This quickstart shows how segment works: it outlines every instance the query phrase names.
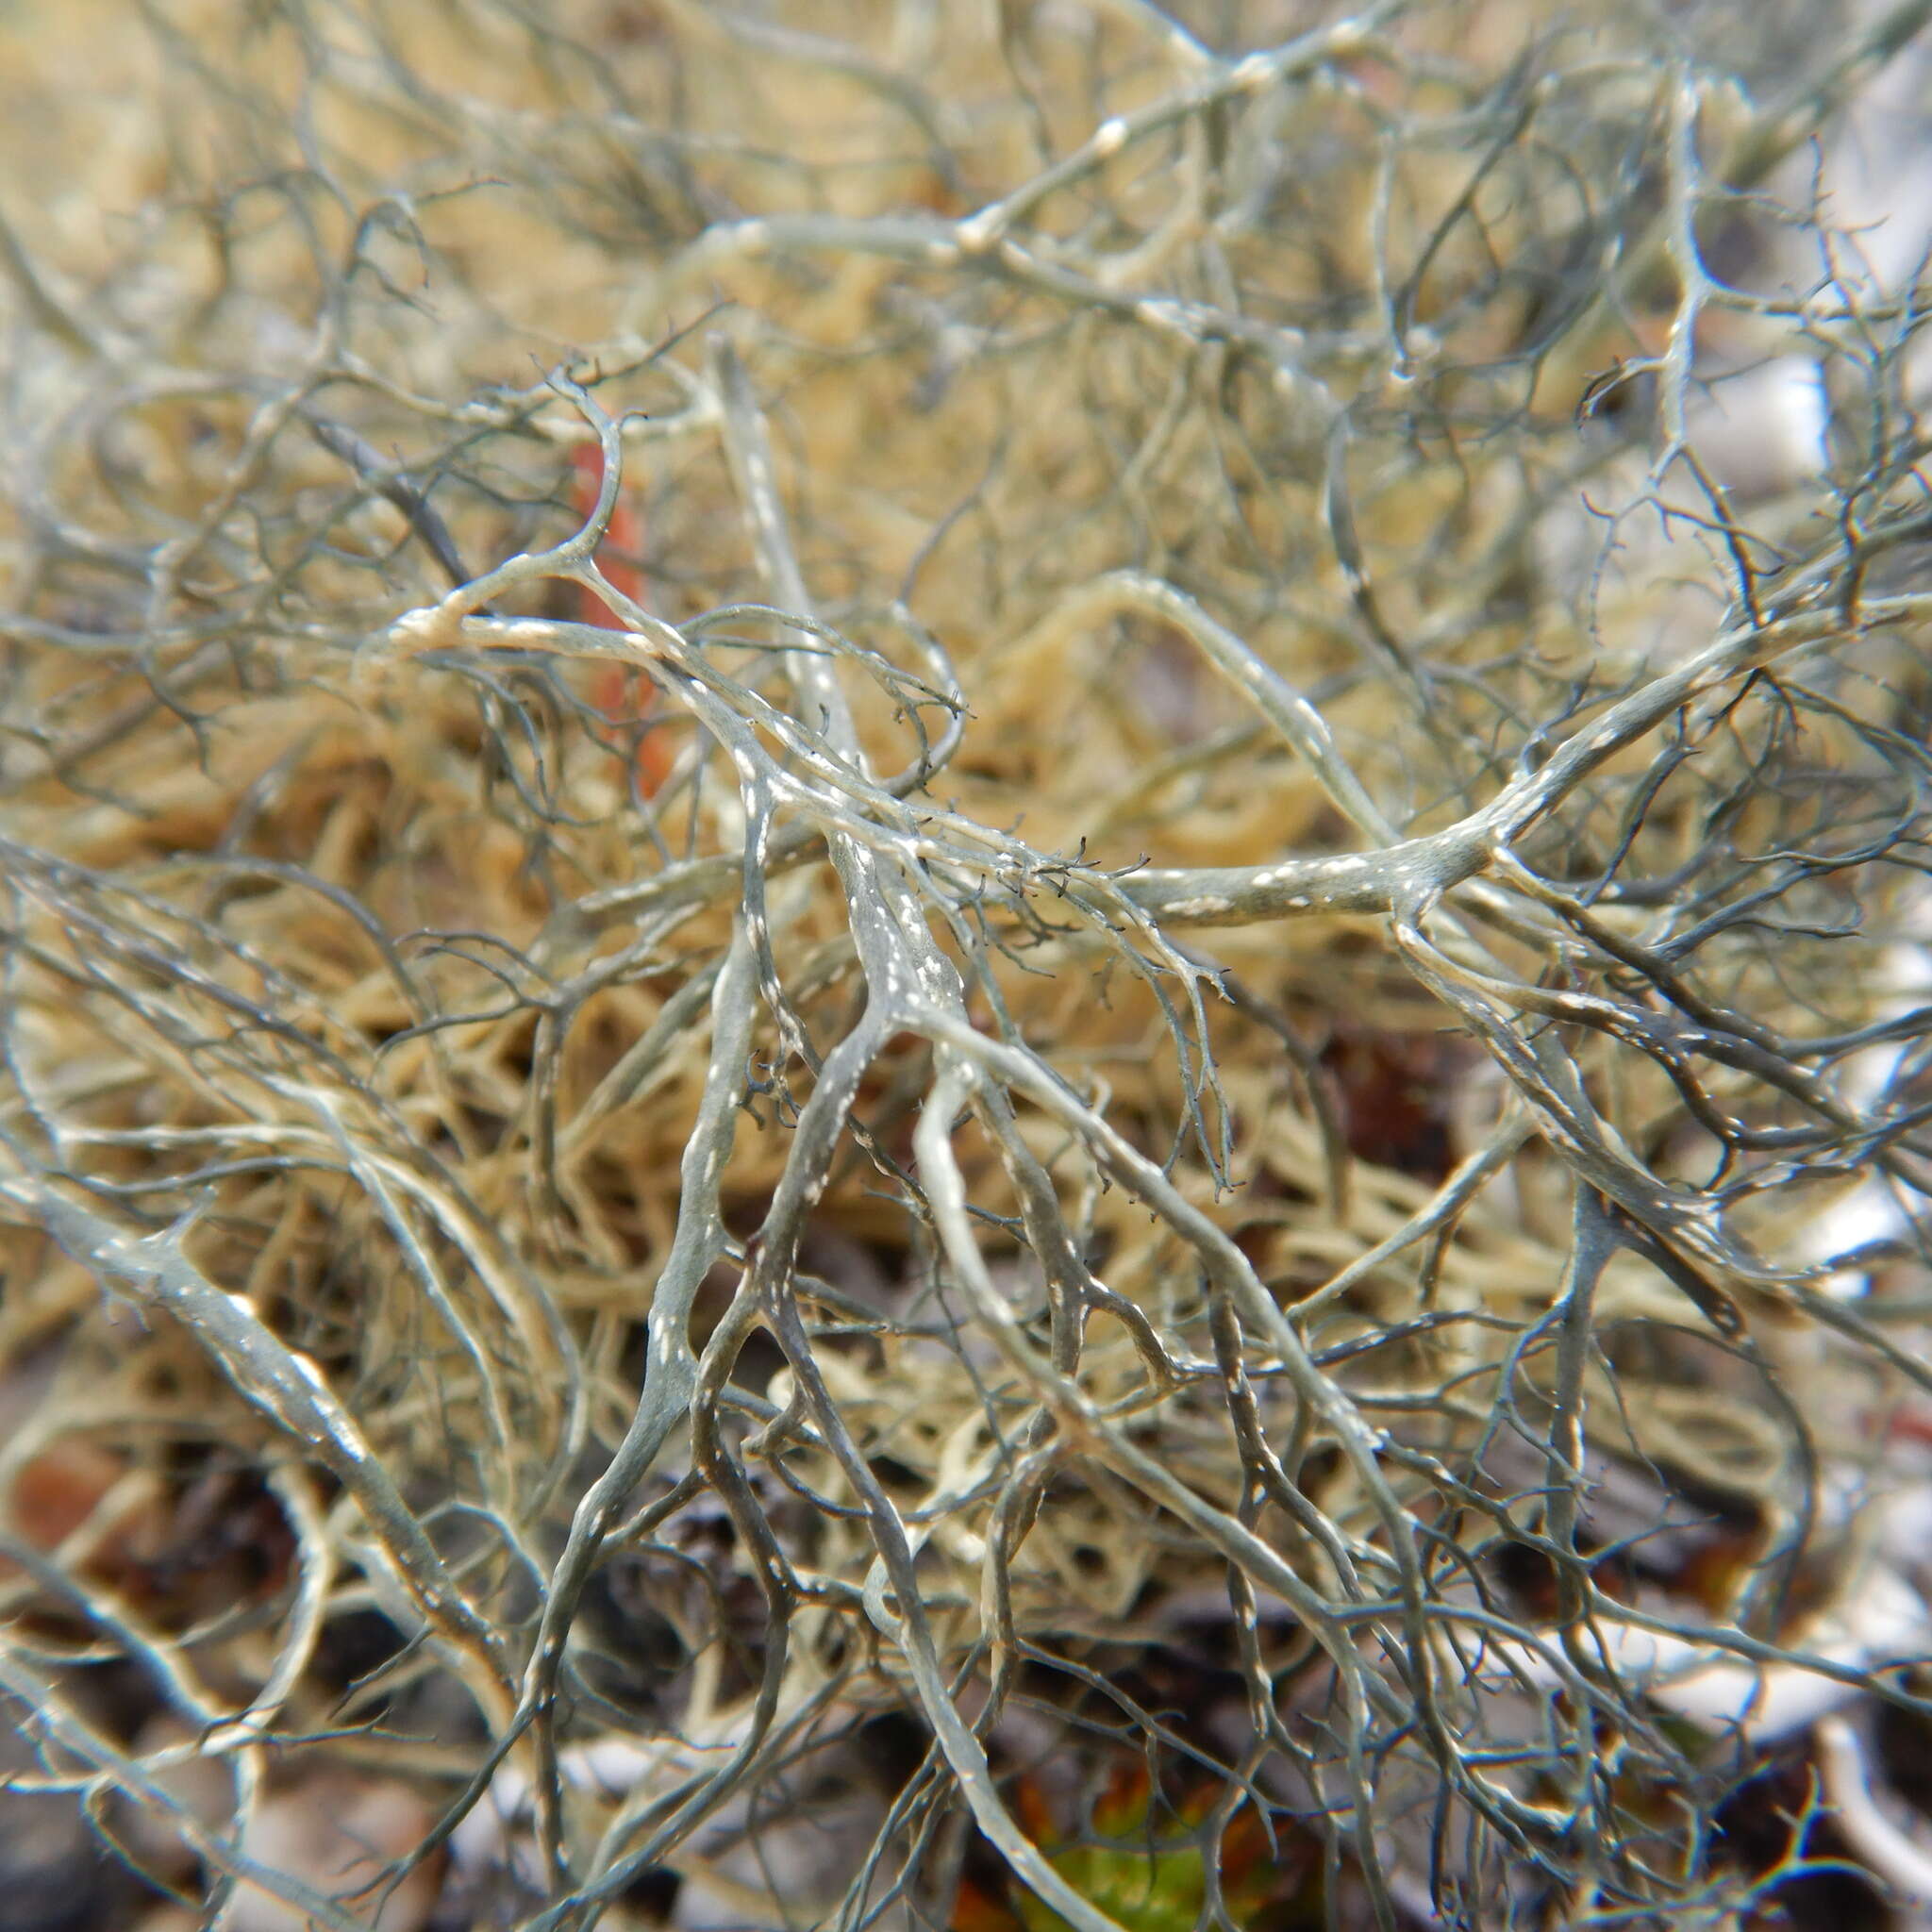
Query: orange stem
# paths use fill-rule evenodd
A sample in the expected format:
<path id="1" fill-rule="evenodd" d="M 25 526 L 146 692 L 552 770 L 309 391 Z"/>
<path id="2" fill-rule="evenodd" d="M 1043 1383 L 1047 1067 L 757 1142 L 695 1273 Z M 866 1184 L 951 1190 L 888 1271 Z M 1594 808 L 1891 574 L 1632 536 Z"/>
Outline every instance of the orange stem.
<path id="1" fill-rule="evenodd" d="M 632 501 L 620 489 L 597 558 L 599 568 L 613 588 L 641 604 L 648 585 L 641 566 L 607 550 L 640 554 L 642 542 L 642 524 Z M 640 674 L 615 665 L 599 666 L 591 684 L 591 700 L 614 725 L 647 716 L 657 699 L 656 688 Z M 579 517 L 588 517 L 597 502 L 603 480 L 603 456 L 600 444 L 591 441 L 575 446 L 573 505 Z M 644 796 L 653 796 L 670 777 L 674 751 L 660 731 L 641 737 L 636 751 L 637 774 Z M 582 586 L 577 589 L 578 621 L 599 627 L 620 629 L 623 625 L 593 591 Z"/>

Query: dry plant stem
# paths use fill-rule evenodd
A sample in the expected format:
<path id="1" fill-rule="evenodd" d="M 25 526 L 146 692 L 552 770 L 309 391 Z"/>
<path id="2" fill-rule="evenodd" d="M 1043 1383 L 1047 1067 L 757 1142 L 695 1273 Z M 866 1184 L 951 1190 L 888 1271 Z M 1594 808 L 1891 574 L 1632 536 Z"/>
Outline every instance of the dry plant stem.
<path id="1" fill-rule="evenodd" d="M 1116 573 L 1104 577 L 1053 615 L 1054 628 L 1086 629 L 1120 612 L 1139 609 L 1166 621 L 1191 640 L 1221 676 L 1251 705 L 1308 766 L 1336 808 L 1377 846 L 1394 845 L 1401 837 L 1345 761 L 1322 713 L 1240 638 L 1213 619 L 1196 601 L 1159 579 L 1139 573 Z"/>
<path id="2" fill-rule="evenodd" d="M 784 1702 L 794 1620 L 801 1592 L 746 1478 L 720 1431 L 719 1401 L 733 1360 L 762 1315 L 759 1300 L 747 1277 L 707 1345 L 690 1404 L 693 1462 L 723 1499 L 747 1543 L 769 1620 L 770 1636 L 754 1705 L 741 1723 L 728 1761 L 714 1772 L 693 1777 L 663 1806 L 667 1814 L 642 1844 L 625 1849 L 637 1822 L 626 1807 L 603 1835 L 592 1878 L 535 1921 L 530 1932 L 594 1922 L 598 1908 L 746 1785 L 759 1765 Z"/>
<path id="3" fill-rule="evenodd" d="M 867 1511 L 895 1607 L 873 1608 L 874 1620 L 903 1655 L 925 1715 L 976 1823 L 1031 1892 L 1083 1932 L 1119 1932 L 1113 1921 L 1074 1890 L 1023 1833 L 997 1795 L 980 1742 L 961 1717 L 941 1667 L 904 1524 L 851 1440 L 824 1383 L 800 1321 L 791 1280 L 805 1210 L 817 1196 L 864 1071 L 886 1040 L 935 1001 L 964 1015 L 958 977 L 930 939 L 917 892 L 891 866 L 855 842 L 834 834 L 830 841 L 869 996 L 861 1025 L 827 1056 L 798 1122 L 792 1154 L 760 1236 L 750 1278 L 814 1417 Z M 779 604 L 807 616 L 811 606 L 786 531 L 769 442 L 740 361 L 722 341 L 714 346 L 713 366 L 724 413 L 726 448 L 758 557 Z M 793 650 L 787 662 L 800 709 L 837 755 L 864 771 L 849 709 L 827 663 L 813 655 Z M 924 1118 L 934 1118 L 938 1093 L 927 1102 Z"/>
<path id="4" fill-rule="evenodd" d="M 1027 1346 L 1017 1320 L 987 1274 L 966 1211 L 964 1187 L 949 1146 L 949 1124 L 978 1084 L 979 1071 L 969 1062 L 942 1071 L 918 1129 L 921 1177 L 951 1264 L 970 1296 L 974 1310 L 1011 1364 L 1049 1407 L 1066 1448 L 1094 1456 L 1225 1550 L 1231 1560 L 1285 1596 L 1333 1659 L 1344 1686 L 1350 1729 L 1347 1744 L 1350 1810 L 1336 1821 L 1339 1828 L 1352 1831 L 1382 1924 L 1395 1924 L 1368 1822 L 1373 1815 L 1372 1787 L 1360 1742 L 1369 1722 L 1369 1677 L 1355 1651 L 1352 1637 L 1334 1619 L 1326 1605 L 1267 1545 L 1243 1526 L 1208 1508 L 1157 1463 L 1118 1438 L 1077 1388 Z"/>
<path id="5" fill-rule="evenodd" d="M 978 209 L 957 225 L 958 245 L 974 256 L 993 247 L 1049 197 L 1085 180 L 1106 163 L 1146 138 L 1246 93 L 1261 93 L 1321 70 L 1336 60 L 1362 53 L 1378 25 L 1400 10 L 1398 0 L 1383 0 L 1352 17 L 1236 60 L 1214 60 L 1208 74 L 1144 108 L 1108 120 L 1062 159 L 1034 175 L 1024 187 Z M 1191 65 L 1200 60 L 1202 50 L 1191 41 L 1185 45 Z"/>
<path id="6" fill-rule="evenodd" d="M 987 1853 L 1081 1932 L 1113 1923 L 1019 1822 L 1040 1801 L 1077 1824 L 1116 1762 L 1145 1760 L 1151 1834 L 1177 1804 L 1221 1917 L 1221 1852 L 1254 1816 L 1343 1924 L 1744 1921 L 1773 1888 L 1709 1823 L 1761 1743 L 1815 1724 L 1822 1773 L 1869 1827 L 1857 1698 L 1924 1711 L 1899 1670 L 1924 1606 L 1860 1500 L 1919 1482 L 1900 1445 L 1924 1396 L 1927 1040 L 1923 305 L 1854 265 L 1863 235 L 1832 233 L 1837 114 L 1932 21 L 1932 3 L 1649 7 L 1559 21 L 1507 0 L 1387 0 L 1350 8 L 896 4 L 867 36 L 674 0 L 628 39 L 588 5 L 285 9 L 231 36 L 157 0 L 167 190 L 127 232 L 132 276 L 0 223 L 0 288 L 16 325 L 15 611 L 1 652 L 1 1207 L 31 1231 L 17 1336 L 56 1335 L 89 1400 L 59 1379 L 0 1462 L 0 1507 L 68 1457 L 107 1486 L 77 1526 L 6 1529 L 4 1689 L 30 1707 L 48 1789 L 135 1804 L 201 1857 L 219 1924 L 276 1753 L 310 1748 L 337 1616 L 375 1608 L 419 1648 L 357 1689 L 397 1762 L 468 1786 L 391 1879 L 449 1843 L 475 1912 L 582 1932 L 666 1864 L 742 1913 L 819 1913 L 846 1931 L 946 1913 L 961 1865 Z M 204 1461 L 246 1483 L 292 1564 L 232 1611 L 159 1597 L 125 1524 L 191 1536 Z M 196 1740 L 135 1755 L 90 1728 L 71 1674 L 120 1657 Z M 1727 384 L 1818 375 L 1778 475 L 1726 467 Z M 855 1811 L 835 1903 L 738 1876 L 831 1794 Z M 603 691 L 650 679 L 665 784 L 645 797 Z M 411 1696 L 460 1682 L 487 1734 L 466 1756 L 409 1737 Z M 168 1780 L 203 1750 L 223 1761 L 231 1823 L 190 1819 Z M 877 1790 L 866 1725 L 910 1718 L 917 1769 Z M 1817 1209 L 1867 1182 L 1890 1218 L 1840 1240 Z M 586 515 L 562 467 L 590 427 L 603 481 Z M 1151 1645 L 1184 1687 L 1172 1712 L 1130 1681 Z M 1857 1856 L 1923 1890 L 1897 1841 L 1868 1828 Z M 1818 134 L 1810 198 L 1768 171 Z"/>
<path id="7" fill-rule="evenodd" d="M 30 316 L 46 331 L 92 360 L 107 360 L 108 347 L 72 302 L 58 294 L 23 242 L 12 222 L 0 213 L 0 267 L 20 293 Z"/>
<path id="8" fill-rule="evenodd" d="M 1677 669 L 1609 707 L 1591 728 L 1572 734 L 1538 770 L 1513 778 L 1490 804 L 1440 832 L 1407 840 L 1380 853 L 1319 860 L 1294 860 L 1238 870 L 1144 871 L 1124 875 L 1113 889 L 1150 917 L 1192 924 L 1242 924 L 1314 911 L 1387 913 L 1401 906 L 1437 898 L 1481 873 L 1494 855 L 1526 834 L 1615 754 L 1641 741 L 1691 702 L 1714 694 L 1739 676 L 1845 633 L 1842 614 L 1801 608 L 1736 627 Z M 1932 609 L 1932 598 L 1910 595 L 1871 600 L 1859 606 L 1860 628 L 1903 624 Z"/>
<path id="9" fill-rule="evenodd" d="M 1437 898 L 1477 876 L 1616 755 L 1641 741 L 1694 700 L 1710 697 L 1739 677 L 1840 636 L 1848 628 L 1840 613 L 1800 608 L 1733 629 L 1682 666 L 1609 707 L 1593 727 L 1572 734 L 1534 773 L 1518 774 L 1484 808 L 1439 832 L 1401 841 L 1374 853 L 1318 859 L 1290 859 L 1241 869 L 1139 870 L 1111 876 L 1030 854 L 1035 868 L 1052 874 L 1067 899 L 1108 921 L 1140 918 L 1186 925 L 1241 925 L 1314 913 L 1378 913 Z M 454 642 L 611 658 L 648 668 L 661 659 L 624 635 L 552 621 L 486 621 L 458 616 L 455 599 L 398 624 L 391 635 L 404 655 Z M 573 919 L 598 922 L 713 902 L 724 894 L 736 868 L 722 859 L 691 862 L 650 886 L 579 903 Z M 1861 633 L 1905 624 L 1932 610 L 1932 596 L 1907 595 L 1864 600 L 1856 620 Z M 801 828 L 775 834 L 759 856 L 761 873 L 806 855 L 815 841 Z M 1311 762 L 1344 796 L 1360 791 L 1339 762 L 1296 724 L 1296 741 L 1306 739 Z M 998 853 L 986 864 L 989 893 L 1009 895 L 1011 858 Z M 652 618 L 644 620 L 668 654 L 683 657 L 683 640 Z M 1141 598 L 1154 587 L 1131 578 L 1113 596 Z M 497 575 L 507 582 L 534 574 L 507 563 Z M 924 824 L 945 824 L 947 815 L 922 811 Z M 840 789 L 857 791 L 850 774 L 839 774 Z M 805 797 L 768 774 L 765 782 Z"/>
<path id="10" fill-rule="evenodd" d="M 208 1283 L 182 1253 L 183 1226 L 140 1237 L 125 1234 L 106 1217 L 71 1200 L 31 1171 L 0 1178 L 0 1196 L 33 1214 L 85 1267 L 136 1299 L 182 1323 L 241 1394 L 291 1439 L 304 1443 L 357 1500 L 403 1588 L 423 1616 L 430 1640 L 446 1647 L 481 1707 L 499 1724 L 508 1716 L 508 1663 L 501 1638 L 464 1598 L 439 1554 L 310 1359 L 278 1341 L 245 1300 Z"/>
<path id="11" fill-rule="evenodd" d="M 1471 1153 L 1444 1181 L 1425 1208 L 1292 1306 L 1292 1317 L 1305 1329 L 1316 1318 L 1400 1254 L 1447 1226 L 1488 1182 L 1500 1173 L 1531 1135 L 1530 1123 L 1518 1112 L 1501 1119 L 1479 1148 Z"/>
<path id="12" fill-rule="evenodd" d="M 1902 1910 L 1922 1916 L 1932 1908 L 1932 1854 L 1881 1811 L 1871 1794 L 1864 1751 L 1857 1732 L 1847 1720 L 1835 1716 L 1822 1721 L 1817 1729 L 1822 1790 L 1836 1824 L 1853 1849 L 1881 1880 Z"/>
<path id="13" fill-rule="evenodd" d="M 1424 907 L 1507 854 L 1508 847 L 1606 761 L 1667 718 L 1743 673 L 1815 643 L 1841 625 L 1841 618 L 1800 609 L 1742 627 L 1677 671 L 1616 705 L 1591 728 L 1575 733 L 1535 772 L 1518 776 L 1491 804 L 1450 829 L 1355 858 L 1257 869 L 1238 891 L 1214 900 L 1201 893 L 1201 875 L 1135 874 L 1116 883 L 1069 873 L 1063 890 L 1104 918 L 1117 918 L 1125 901 L 1140 914 L 1232 923 L 1291 910 L 1398 908 L 1397 931 L 1424 977 L 1469 1015 L 1482 1014 L 1468 972 L 1421 937 Z M 916 895 L 866 819 L 839 811 L 827 829 L 875 1011 L 821 1067 L 787 1175 L 798 1177 L 796 1193 L 781 1193 L 759 1246 L 754 1276 L 768 1306 L 776 1297 L 779 1330 L 820 1426 L 872 1509 L 887 1573 L 903 1604 L 911 1582 L 911 1551 L 894 1513 L 870 1477 L 811 1367 L 786 1289 L 801 1215 L 818 1185 L 862 1072 L 885 1039 L 908 1026 L 962 1050 L 968 1034 L 981 1055 L 993 1049 L 958 1013 L 958 977 L 929 943 Z M 1309 762 L 1341 808 L 1378 841 L 1394 833 L 1341 759 L 1318 715 L 1188 600 L 1145 577 L 1121 577 L 1093 592 L 1101 601 L 1155 608 L 1188 633 Z M 749 808 L 746 938 L 771 1005 L 799 1052 L 807 1051 L 778 984 L 762 903 L 778 800 L 822 814 L 824 805 L 768 763 L 750 736 L 716 703 L 725 692 L 708 677 L 683 692 L 735 753 Z M 1577 1090 L 1524 1056 L 1512 1038 L 1485 1017 L 1476 1021 L 1542 1121 L 1591 1165 L 1585 1170 L 1642 1220 L 1694 1242 L 1697 1231 L 1682 1212 L 1606 1147 Z M 767 443 L 734 361 L 721 355 L 717 374 L 729 451 L 776 605 L 808 617 L 808 608 L 783 527 Z M 917 1604 L 894 1615 L 890 1627 L 906 1645 L 927 1713 L 982 1826 L 1024 1873 L 1027 1850 L 987 1783 L 983 1757 L 945 1692 Z M 789 657 L 809 738 L 799 736 L 782 717 L 766 717 L 809 770 L 861 808 L 870 788 L 856 758 L 850 716 L 824 658 L 796 650 Z M 1165 1507 L 1175 1508 L 1276 1591 L 1313 1614 L 1319 1607 L 1286 1569 L 1246 1533 L 1182 1491 L 1172 1477 L 1117 1441 L 1103 1459 Z M 575 1582 L 635 1478 L 625 1458 L 623 1481 L 594 1493 L 559 1578 L 572 1588 L 551 1592 L 553 1608 L 525 1700 L 542 1740 L 545 1703 L 568 1624 Z M 1357 1423 L 1345 1426 L 1339 1392 L 1303 1357 L 1289 1362 L 1306 1399 L 1338 1431 L 1371 1495 L 1378 1495 L 1397 1556 L 1407 1544 L 1407 1520 L 1375 1471 L 1374 1434 Z M 604 636 L 579 627 L 461 618 L 483 600 L 474 586 L 446 603 L 436 624 L 455 613 L 463 641 L 608 652 Z M 1325 1643 L 1355 1700 L 1352 1816 L 1366 1820 L 1371 1807 L 1359 1743 L 1368 1718 L 1367 1692 L 1349 1635 L 1318 1618 L 1309 1627 L 1327 1630 Z M 1444 1772 L 1504 1830 L 1534 1829 L 1541 1822 L 1460 1764 L 1444 1724 L 1432 1726 Z M 1424 1584 L 1411 1554 L 1404 1579 L 1411 1667 L 1426 1672 L 1433 1648 L 1423 1627 Z M 1046 1374 L 1056 1399 L 1044 1405 L 1063 1428 L 1070 1425 L 1065 1371 L 1015 1357 L 1033 1387 Z M 1268 1332 L 1292 1333 L 1251 1277 L 1241 1284 L 1243 1316 Z M 974 1310 L 1006 1347 L 1013 1341 L 982 1274 L 974 1285 Z M 645 1442 L 652 1455 L 680 1410 L 671 1377 Z M 592 532 L 531 565 L 574 574 Z M 1862 608 L 1865 623 L 1902 621 L 1922 608 L 1918 599 Z M 958 1217 L 940 1225 L 955 1271 L 969 1279 Z M 946 1106 L 928 1105 L 926 1122 L 948 1117 L 972 1093 L 974 1083 L 946 1085 Z M 543 1836 L 560 1879 L 560 1824 L 553 1807 L 543 1811 Z M 922 1170 L 929 1194 L 939 1150 L 923 1141 Z M 502 567 L 490 581 L 492 592 L 521 574 L 521 563 Z M 1095 1424 L 1084 1402 L 1075 1407 L 1083 1441 Z M 1701 1247 L 1724 1262 L 1737 1257 L 1705 1235 Z M 1024 1089 L 1021 1065 L 999 1065 L 1001 1074 Z M 1733 1320 L 1726 1303 L 1703 1303 L 1724 1324 Z M 558 1785 L 550 1774 L 539 1778 L 540 1804 Z M 1094 1137 L 1097 1122 L 1074 1113 L 1078 1130 Z M 1178 1204 L 1149 1194 L 1172 1219 Z M 1426 1690 L 1416 1690 L 1427 1724 L 1431 1704 Z M 1062 613 L 1062 622 L 1087 621 L 1095 612 Z M 1065 1266 L 1051 1271 L 1064 1294 Z M 639 1475 L 650 1466 L 648 1453 L 635 1463 Z"/>
<path id="14" fill-rule="evenodd" d="M 1297 1333 L 1233 1241 L 1211 1220 L 1181 1196 L 1155 1164 L 1141 1156 L 1028 1055 L 988 1040 L 955 1017 L 926 1009 L 916 1018 L 920 1029 L 958 1053 L 973 1074 L 993 1076 L 1079 1132 L 1114 1180 L 1132 1191 L 1187 1240 L 1205 1268 L 1211 1291 L 1224 1294 L 1245 1326 L 1264 1341 L 1307 1409 L 1332 1434 L 1371 1500 L 1391 1545 L 1381 1559 L 1392 1572 L 1406 1643 L 1403 1698 L 1420 1720 L 1447 1778 L 1482 1811 L 1509 1831 L 1539 1828 L 1541 1821 L 1463 1761 L 1431 1692 L 1431 1651 L 1412 1520 L 1385 1479 L 1377 1460 L 1385 1441 L 1338 1385 L 1317 1368 Z M 1272 1549 L 1233 1519 L 1191 1493 L 1153 1458 L 1124 1443 L 1076 1389 L 1059 1386 L 1053 1391 L 1077 1423 L 1077 1440 L 1293 1605 L 1312 1631 L 1329 1633 L 1330 1654 L 1347 1684 L 1360 1667 L 1341 1625 Z M 1019 1347 L 1010 1312 L 1005 1313 L 981 1268 L 975 1308 L 1004 1350 Z M 961 1208 L 947 1249 L 957 1268 L 971 1268 L 960 1240 L 967 1232 Z M 1362 1841 L 1356 1848 L 1374 1884 L 1374 1844 Z M 1045 1364 L 1028 1361 L 1029 1380 L 1043 1383 L 1051 1374 Z M 1362 1693 L 1391 1694 L 1379 1678 L 1368 1677 Z M 1367 1834 L 1369 1814 L 1365 1809 L 1350 1821 L 1356 1833 Z M 946 1115 L 929 1108 L 920 1132 L 928 1134 L 927 1122 Z M 1354 1711 L 1358 1724 L 1366 1714 L 1365 1703 Z"/>
<path id="15" fill-rule="evenodd" d="M 233 1886 L 242 1879 L 291 1906 L 327 1932 L 361 1932 L 367 1922 L 287 1873 L 248 1858 L 239 1850 L 239 1832 L 233 1838 L 209 1829 L 181 1799 L 156 1779 L 142 1760 L 129 1757 L 74 1711 L 54 1684 L 17 1658 L 10 1644 L 0 1638 L 0 1685 L 22 1708 L 33 1713 L 32 1723 L 49 1743 L 76 1762 L 69 1788 L 93 1792 L 125 1791 L 162 1820 L 220 1876 L 220 1897 L 210 1902 L 210 1925 L 225 1919 Z M 245 1756 L 237 1768 L 238 1780 L 245 1777 Z"/>
<path id="16" fill-rule="evenodd" d="M 147 1672 L 170 1710 L 202 1734 L 195 1743 L 143 1757 L 141 1769 L 152 1777 L 168 1764 L 191 1760 L 211 1750 L 225 1757 L 233 1790 L 234 1841 L 240 1844 L 260 1799 L 265 1755 L 251 1728 L 236 1729 L 236 1722 L 194 1679 L 190 1666 L 173 1644 L 152 1640 L 101 1591 L 69 1578 L 58 1563 L 9 1538 L 5 1544 L 8 1557 L 56 1596 L 71 1599 L 99 1635 Z M 33 1660 L 25 1644 L 0 1647 L 0 1655 L 24 1673 L 32 1669 Z M 15 1779 L 15 1789 L 60 1789 L 64 1780 L 52 1774 L 38 1780 Z M 231 1898 L 225 1880 L 222 1895 L 211 1901 L 216 1918 L 225 1921 Z"/>
<path id="17" fill-rule="evenodd" d="M 648 1475 L 674 1432 L 686 1424 L 698 1385 L 698 1365 L 688 1330 L 691 1308 L 704 1279 L 726 1252 L 727 1241 L 718 1208 L 719 1182 L 732 1147 L 746 1081 L 756 1005 L 753 948 L 741 920 L 717 976 L 712 1003 L 713 1041 L 704 1094 L 685 1156 L 676 1237 L 652 1291 L 647 1328 L 647 1366 L 638 1410 L 608 1467 L 575 1507 L 566 1549 L 553 1571 L 520 1701 L 519 1721 L 533 1724 L 538 1740 L 540 1820 L 547 1855 L 554 1863 L 560 1858 L 552 1713 L 558 1674 L 569 1631 L 603 1542 L 636 1488 Z"/>
<path id="18" fill-rule="evenodd" d="M 244 1843 L 262 1793 L 267 1762 L 266 1740 L 312 1659 L 325 1616 L 335 1567 L 331 1548 L 309 1479 L 299 1470 L 281 1466 L 269 1478 L 296 1538 L 296 1590 L 289 1616 L 287 1640 L 261 1686 L 241 1709 L 230 1708 L 198 1683 L 184 1647 L 151 1635 L 120 1609 L 108 1594 L 12 1538 L 0 1539 L 9 1561 L 27 1572 L 55 1597 L 70 1597 L 93 1627 L 150 1674 L 171 1711 L 194 1728 L 192 1740 L 142 1755 L 134 1780 L 117 1787 L 146 1805 L 157 1788 L 149 1781 L 175 1766 L 214 1757 L 225 1762 L 233 1783 L 229 1845 Z M 242 1868 L 191 1839 L 221 1875 L 208 1902 L 207 1922 L 212 1932 L 226 1925 L 234 1907 L 234 1882 Z M 180 1807 L 173 1804 L 159 1811 L 158 1824 L 179 1830 Z M 23 1674 L 32 1669 L 26 1657 L 9 1654 L 5 1659 Z M 75 1735 L 92 1744 L 96 1735 L 75 1723 Z M 57 1788 L 51 1778 L 39 1788 Z"/>

